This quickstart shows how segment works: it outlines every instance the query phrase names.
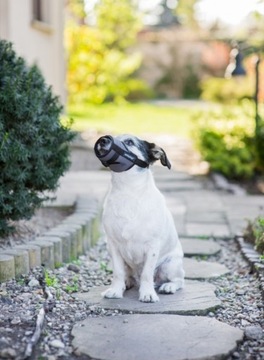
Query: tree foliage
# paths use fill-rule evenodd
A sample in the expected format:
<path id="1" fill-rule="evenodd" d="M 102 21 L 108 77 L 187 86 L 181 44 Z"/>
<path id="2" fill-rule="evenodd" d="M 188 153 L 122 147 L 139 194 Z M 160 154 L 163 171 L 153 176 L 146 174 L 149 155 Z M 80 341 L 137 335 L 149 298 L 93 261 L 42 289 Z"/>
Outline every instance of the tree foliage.
<path id="1" fill-rule="evenodd" d="M 105 45 L 110 49 L 114 49 L 124 51 L 131 46 L 135 44 L 137 34 L 141 27 L 140 19 L 135 6 L 134 7 L 131 0 L 115 0 L 114 2 L 111 0 L 101 0 L 98 4 L 96 8 L 97 26 L 103 37 Z"/>
<path id="2" fill-rule="evenodd" d="M 69 150 L 68 143 L 74 136 L 70 130 L 60 124 L 60 116 L 62 108 L 57 97 L 52 95 L 51 88 L 47 86 L 37 66 L 28 67 L 23 59 L 16 56 L 11 44 L 5 41 L 0 41 L 0 165 L 1 172 L 0 181 L 0 236 L 10 231 L 10 220 L 17 220 L 31 217 L 36 207 L 40 206 L 43 201 L 47 199 L 46 190 L 56 190 L 59 178 L 69 166 Z"/>
<path id="3" fill-rule="evenodd" d="M 73 104 L 80 103 L 101 103 L 108 100 L 117 100 L 128 96 L 130 92 L 136 89 L 144 87 L 140 81 L 133 78 L 133 75 L 140 65 L 141 59 L 140 55 L 129 51 L 130 47 L 135 43 L 137 34 L 140 28 L 140 23 L 137 13 L 130 0 L 101 0 L 95 8 L 95 13 L 98 25 L 94 27 L 85 25 L 81 25 L 73 21 L 69 21 L 66 28 L 66 44 L 68 52 L 68 66 L 67 81 L 69 97 L 69 103 Z"/>
<path id="4" fill-rule="evenodd" d="M 182 24 L 191 28 L 198 28 L 199 26 L 196 17 L 196 7 L 197 3 L 201 0 L 178 0 L 177 3 L 175 10 L 176 14 L 180 17 L 180 22 L 181 20 Z"/>
<path id="5" fill-rule="evenodd" d="M 79 24 L 84 24 L 85 22 L 86 15 L 85 8 L 85 0 L 67 0 L 66 4 L 68 9 L 68 12 L 73 20 Z"/>

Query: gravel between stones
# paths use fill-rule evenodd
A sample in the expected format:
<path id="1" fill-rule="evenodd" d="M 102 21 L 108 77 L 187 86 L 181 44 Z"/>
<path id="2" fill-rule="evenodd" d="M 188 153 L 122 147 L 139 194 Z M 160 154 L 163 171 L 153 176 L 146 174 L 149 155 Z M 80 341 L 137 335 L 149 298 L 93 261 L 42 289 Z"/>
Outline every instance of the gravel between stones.
<path id="1" fill-rule="evenodd" d="M 76 291 L 85 292 L 94 286 L 107 285 L 111 283 L 111 273 L 107 270 L 108 256 L 104 241 L 100 240 L 96 246 L 86 255 L 81 257 L 74 263 L 66 265 L 53 271 L 48 270 L 46 276 L 47 284 L 54 298 L 55 302 L 52 312 L 46 312 L 46 319 L 41 337 L 31 358 L 51 360 L 61 359 L 70 360 L 83 360 L 88 358 L 75 352 L 71 344 L 71 332 L 73 324 L 88 317 L 105 316 L 118 316 L 121 312 L 101 309 L 94 306 L 89 306 L 83 301 L 78 300 L 71 294 Z M 251 268 L 243 258 L 235 240 L 218 240 L 222 250 L 218 255 L 208 258 L 207 261 L 217 261 L 227 266 L 230 270 L 230 275 L 210 281 L 217 287 L 217 295 L 222 302 L 222 306 L 214 313 L 209 313 L 208 315 L 245 331 L 245 339 L 230 359 L 253 360 L 260 360 L 264 358 L 264 343 L 263 330 L 264 326 L 263 303 L 259 286 L 259 281 L 254 273 L 251 273 Z M 17 281 L 13 280 L 0 284 L 0 359 L 23 359 L 27 344 L 30 340 L 34 332 L 38 313 L 45 301 L 43 290 L 40 281 L 43 275 L 43 269 L 36 268 L 27 276 Z M 8 243 L 2 246 L 3 247 L 13 245 Z M 49 228 L 55 224 L 49 224 Z M 48 229 L 45 225 L 44 230 Z M 80 157 L 78 153 L 78 162 Z"/>
<path id="2" fill-rule="evenodd" d="M 217 310 L 215 314 L 209 314 L 209 316 L 215 316 L 218 320 L 239 328 L 245 331 L 245 338 L 243 343 L 239 345 L 238 349 L 230 359 L 260 360 L 264 358 L 264 306 L 260 288 L 260 283 L 256 274 L 252 273 L 250 265 L 245 261 L 240 252 L 238 244 L 233 240 L 218 240 L 222 250 L 220 254 L 214 257 L 210 257 L 207 261 L 217 261 L 227 266 L 231 271 L 230 275 L 209 281 L 217 287 L 216 295 L 222 302 L 221 308 Z"/>
<path id="3" fill-rule="evenodd" d="M 88 359 L 84 356 L 79 356 L 71 345 L 71 330 L 75 322 L 89 317 L 102 316 L 118 316 L 119 311 L 108 311 L 92 306 L 87 306 L 85 302 L 75 299 L 70 292 L 87 292 L 92 286 L 108 285 L 111 281 L 111 274 L 107 269 L 108 255 L 104 241 L 101 239 L 95 247 L 86 255 L 81 257 L 74 263 L 66 265 L 53 271 L 48 271 L 46 277 L 49 288 L 55 299 L 55 305 L 52 311 L 46 314 L 46 321 L 41 338 L 37 345 L 32 359 L 39 358 L 50 360 L 60 359 Z M 245 331 L 245 339 L 230 359 L 260 360 L 264 358 L 263 315 L 263 304 L 259 287 L 259 282 L 255 274 L 250 273 L 250 267 L 242 257 L 234 240 L 217 240 L 222 249 L 222 253 L 207 259 L 209 261 L 217 261 L 226 265 L 232 271 L 230 275 L 211 281 L 217 288 L 217 295 L 222 301 L 221 308 L 208 315 Z M 42 288 L 39 281 L 42 275 L 42 269 L 36 269 L 27 276 L 18 281 L 13 280 L 0 285 L 0 358 L 7 359 L 22 359 L 26 346 L 34 331 L 36 318 L 39 310 L 45 301 Z"/>

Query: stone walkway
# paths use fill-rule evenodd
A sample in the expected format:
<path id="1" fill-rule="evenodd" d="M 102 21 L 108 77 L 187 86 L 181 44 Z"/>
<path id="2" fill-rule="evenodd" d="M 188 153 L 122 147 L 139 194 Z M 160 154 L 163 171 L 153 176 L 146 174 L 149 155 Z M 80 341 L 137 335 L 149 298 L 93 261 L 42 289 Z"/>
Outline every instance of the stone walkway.
<path id="1" fill-rule="evenodd" d="M 122 315 L 89 318 L 77 323 L 72 330 L 73 340 L 73 345 L 79 353 L 95 359 L 120 360 L 151 360 L 208 359 L 227 358 L 236 348 L 238 342 L 242 341 L 244 334 L 240 329 L 232 327 L 206 315 L 213 312 L 222 304 L 215 294 L 215 287 L 206 280 L 226 275 L 229 271 L 224 265 L 211 261 L 210 257 L 222 251 L 216 240 L 220 238 L 228 240 L 242 229 L 248 219 L 253 219 L 263 212 L 264 201 L 262 196 L 237 196 L 215 191 L 207 181 L 200 181 L 184 173 L 169 171 L 156 165 L 153 170 L 158 186 L 165 196 L 168 205 L 174 217 L 185 253 L 184 266 L 186 273 L 186 287 L 173 295 L 159 295 L 160 302 L 152 304 L 138 302 L 138 292 L 133 289 L 126 292 L 123 299 L 102 299 L 101 294 L 103 287 L 95 287 L 87 293 L 80 293 L 75 296 L 80 299 L 97 308 L 122 311 Z M 70 198 L 76 193 L 92 193 L 102 202 L 110 182 L 110 175 L 108 171 L 89 171 L 87 172 L 70 172 L 63 178 L 58 196 L 58 203 L 65 200 L 65 194 Z"/>

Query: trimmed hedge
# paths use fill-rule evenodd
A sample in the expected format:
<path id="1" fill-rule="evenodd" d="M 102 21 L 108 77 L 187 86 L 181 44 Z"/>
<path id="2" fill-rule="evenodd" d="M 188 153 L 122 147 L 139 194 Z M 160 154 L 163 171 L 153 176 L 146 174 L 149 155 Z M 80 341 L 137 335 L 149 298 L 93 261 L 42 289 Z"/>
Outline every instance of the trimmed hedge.
<path id="1" fill-rule="evenodd" d="M 1 171 L 0 182 L 0 236 L 6 235 L 13 229 L 12 222 L 20 219 L 29 218 L 33 215 L 35 209 L 50 197 L 45 192 L 57 189 L 59 177 L 65 172 L 69 165 L 69 143 L 75 135 L 67 126 L 63 126 L 60 122 L 60 115 L 63 110 L 58 98 L 52 94 L 51 88 L 47 86 L 41 73 L 36 66 L 28 67 L 23 59 L 15 54 L 11 43 L 4 41 L 0 41 L 0 167 Z"/>
<path id="2" fill-rule="evenodd" d="M 260 119 L 259 131 L 256 136 L 254 129 L 255 125 L 253 107 L 246 101 L 245 106 L 225 108 L 222 108 L 218 111 L 212 111 L 196 115 L 196 122 L 195 137 L 198 148 L 204 160 L 209 163 L 211 171 L 219 172 L 230 179 L 236 180 L 249 179 L 258 173 L 263 173 L 264 169 L 264 122 Z"/>
<path id="3" fill-rule="evenodd" d="M 249 221 L 247 226 L 245 230 L 244 231 L 244 237 L 246 241 L 253 244 L 258 252 L 262 255 L 264 255 L 264 217 L 258 217 L 253 221 Z"/>

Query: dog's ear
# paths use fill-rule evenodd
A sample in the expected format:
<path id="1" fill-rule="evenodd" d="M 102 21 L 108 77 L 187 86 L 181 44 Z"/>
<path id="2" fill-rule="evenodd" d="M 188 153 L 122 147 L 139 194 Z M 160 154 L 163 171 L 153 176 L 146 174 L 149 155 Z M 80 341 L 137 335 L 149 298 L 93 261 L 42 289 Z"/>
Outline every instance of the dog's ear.
<path id="1" fill-rule="evenodd" d="M 153 143 L 148 143 L 146 140 L 145 142 L 148 147 L 148 152 L 151 163 L 157 160 L 161 160 L 160 161 L 163 166 L 167 166 L 170 170 L 171 166 L 171 164 L 167 157 L 167 156 L 164 150 L 160 147 Z"/>

